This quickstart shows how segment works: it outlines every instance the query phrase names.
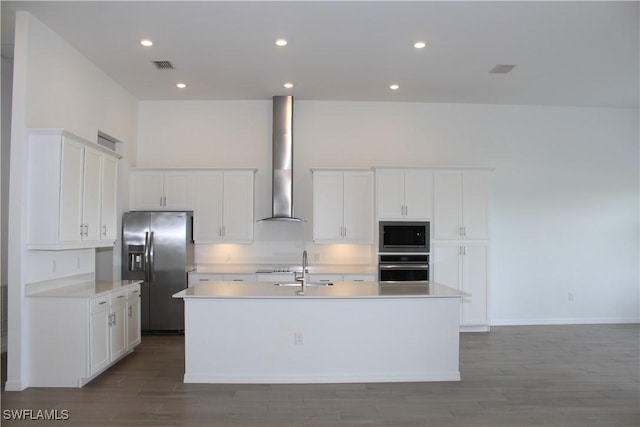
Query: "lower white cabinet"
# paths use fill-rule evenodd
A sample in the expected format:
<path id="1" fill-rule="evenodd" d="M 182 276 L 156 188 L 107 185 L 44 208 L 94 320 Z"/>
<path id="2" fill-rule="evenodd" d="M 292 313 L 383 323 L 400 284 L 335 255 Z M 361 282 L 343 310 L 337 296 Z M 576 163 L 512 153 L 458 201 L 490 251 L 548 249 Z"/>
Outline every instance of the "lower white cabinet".
<path id="1" fill-rule="evenodd" d="M 29 311 L 29 322 L 32 332 L 29 336 L 29 387 L 81 387 L 132 350 L 140 341 L 140 284 L 133 284 L 95 297 L 51 296 L 28 296 Z"/>
<path id="2" fill-rule="evenodd" d="M 470 296 L 463 298 L 461 306 L 461 331 L 489 331 L 488 304 L 488 294 L 489 274 L 488 270 L 489 260 L 489 244 L 485 241 L 447 241 L 445 242 L 434 242 L 432 246 L 432 265 L 434 281 L 468 293 Z"/>
<path id="3" fill-rule="evenodd" d="M 193 272 L 188 274 L 188 286 L 192 286 L 199 283 L 213 281 L 234 281 L 238 282 L 249 281 L 256 281 L 256 274 L 252 274 L 234 273 L 230 274 L 212 273 L 201 273 Z"/>
<path id="4" fill-rule="evenodd" d="M 127 303 L 128 307 L 127 320 L 127 334 L 128 348 L 131 349 L 141 343 L 141 299 L 140 287 L 136 286 L 128 290 L 127 295 Z"/>

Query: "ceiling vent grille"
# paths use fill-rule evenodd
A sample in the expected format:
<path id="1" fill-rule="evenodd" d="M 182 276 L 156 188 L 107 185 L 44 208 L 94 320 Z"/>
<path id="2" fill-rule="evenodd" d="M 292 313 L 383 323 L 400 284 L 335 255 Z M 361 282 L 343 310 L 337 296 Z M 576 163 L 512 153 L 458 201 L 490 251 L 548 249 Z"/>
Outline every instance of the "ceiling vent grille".
<path id="1" fill-rule="evenodd" d="M 160 70 L 168 70 L 175 69 L 170 61 L 163 60 L 165 61 L 153 61 L 153 63 L 159 71 Z"/>
<path id="2" fill-rule="evenodd" d="M 504 74 L 508 73 L 515 68 L 516 65 L 497 64 L 497 65 L 492 68 L 489 72 L 489 73 L 500 74 Z"/>

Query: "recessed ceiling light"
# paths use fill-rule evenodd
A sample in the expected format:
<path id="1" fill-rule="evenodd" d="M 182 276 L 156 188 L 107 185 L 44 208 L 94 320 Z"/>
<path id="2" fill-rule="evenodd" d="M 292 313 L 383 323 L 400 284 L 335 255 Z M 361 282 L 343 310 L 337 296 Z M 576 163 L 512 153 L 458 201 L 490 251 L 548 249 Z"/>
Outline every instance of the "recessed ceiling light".
<path id="1" fill-rule="evenodd" d="M 413 46 L 417 49 L 422 49 L 426 47 L 426 43 L 422 41 L 417 41 L 419 42 L 415 42 Z"/>
<path id="2" fill-rule="evenodd" d="M 397 84 L 392 84 L 388 87 L 392 90 L 397 90 L 399 89 L 399 85 Z"/>
<path id="3" fill-rule="evenodd" d="M 286 84 L 285 82 L 283 86 L 288 89 L 293 88 L 294 85 L 291 83 L 287 82 Z"/>
<path id="4" fill-rule="evenodd" d="M 277 39 L 275 43 L 276 45 L 282 47 L 282 46 L 286 46 L 288 43 L 286 39 Z"/>
<path id="5" fill-rule="evenodd" d="M 186 84 L 182 83 L 178 83 L 177 82 L 176 87 L 181 89 L 186 88 Z"/>
<path id="6" fill-rule="evenodd" d="M 146 47 L 149 47 L 153 45 L 153 43 L 152 41 L 147 39 L 144 39 L 140 41 L 140 44 Z"/>

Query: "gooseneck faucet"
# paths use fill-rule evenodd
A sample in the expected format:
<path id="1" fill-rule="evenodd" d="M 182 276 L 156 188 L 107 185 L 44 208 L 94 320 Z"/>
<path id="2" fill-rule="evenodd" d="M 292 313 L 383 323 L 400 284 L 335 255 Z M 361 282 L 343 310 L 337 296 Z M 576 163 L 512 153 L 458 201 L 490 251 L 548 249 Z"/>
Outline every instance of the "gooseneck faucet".
<path id="1" fill-rule="evenodd" d="M 305 250 L 303 251 L 302 260 L 302 271 L 301 276 L 299 280 L 301 281 L 301 290 L 296 293 L 299 295 L 303 295 L 305 294 L 306 286 L 306 273 L 308 260 L 307 259 L 307 251 Z"/>

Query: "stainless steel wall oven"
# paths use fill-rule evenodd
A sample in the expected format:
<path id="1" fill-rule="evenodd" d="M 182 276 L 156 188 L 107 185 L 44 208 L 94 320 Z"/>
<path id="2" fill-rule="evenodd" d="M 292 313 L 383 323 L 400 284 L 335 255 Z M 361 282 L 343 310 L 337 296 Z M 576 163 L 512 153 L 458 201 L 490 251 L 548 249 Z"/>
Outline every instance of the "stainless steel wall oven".
<path id="1" fill-rule="evenodd" d="M 385 283 L 408 282 L 421 282 L 429 280 L 429 254 L 425 253 L 421 254 L 379 254 L 379 281 Z"/>

